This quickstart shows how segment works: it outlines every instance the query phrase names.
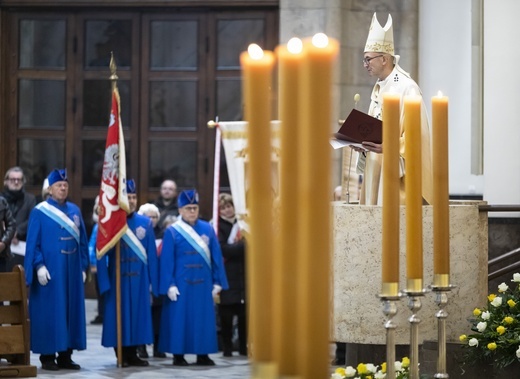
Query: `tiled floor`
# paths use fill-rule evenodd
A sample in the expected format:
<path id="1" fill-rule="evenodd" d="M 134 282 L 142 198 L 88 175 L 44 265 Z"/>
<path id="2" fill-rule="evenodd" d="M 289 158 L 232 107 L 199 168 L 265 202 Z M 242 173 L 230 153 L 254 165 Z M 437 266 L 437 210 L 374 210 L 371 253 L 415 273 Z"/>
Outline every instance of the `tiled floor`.
<path id="1" fill-rule="evenodd" d="M 250 368 L 249 361 L 244 357 L 238 355 L 228 358 L 223 358 L 221 353 L 210 355 L 217 365 L 207 368 L 198 366 L 178 367 L 172 366 L 172 358 L 169 353 L 167 359 L 149 358 L 150 366 L 142 368 L 137 367 L 117 368 L 115 355 L 113 349 L 100 346 L 102 325 L 87 324 L 87 351 L 75 351 L 72 359 L 83 367 L 80 371 L 61 370 L 56 372 L 42 370 L 39 360 L 39 355 L 31 354 L 31 363 L 38 367 L 38 378 L 65 378 L 69 379 L 92 378 L 108 378 L 112 379 L 125 378 L 182 378 L 205 379 L 215 378 L 226 379 L 250 378 Z M 94 318 L 96 311 L 96 302 L 92 300 L 86 300 L 87 318 L 88 322 Z M 195 361 L 195 355 L 186 355 L 186 360 L 191 363 Z M 152 349 L 148 347 L 149 355 Z"/>

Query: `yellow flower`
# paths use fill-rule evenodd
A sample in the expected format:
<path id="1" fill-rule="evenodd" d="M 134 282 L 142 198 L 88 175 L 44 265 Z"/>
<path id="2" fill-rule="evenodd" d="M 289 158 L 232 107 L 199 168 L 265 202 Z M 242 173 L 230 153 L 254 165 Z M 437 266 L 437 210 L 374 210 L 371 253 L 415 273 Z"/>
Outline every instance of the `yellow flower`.
<path id="1" fill-rule="evenodd" d="M 488 344 L 487 347 L 488 349 L 493 351 L 494 350 L 498 347 L 497 346 L 495 342 L 492 342 Z"/>
<path id="2" fill-rule="evenodd" d="M 366 365 L 364 363 L 360 363 L 359 365 L 358 363 L 357 370 L 359 374 L 367 374 L 370 372 L 367 369 Z"/>
<path id="3" fill-rule="evenodd" d="M 403 357 L 402 360 L 402 367 L 404 368 L 409 367 L 410 363 L 410 359 L 407 357 Z"/>
<path id="4" fill-rule="evenodd" d="M 508 304 L 510 308 L 512 308 L 516 306 L 516 302 L 513 300 L 511 299 L 507 301 L 507 305 Z"/>
<path id="5" fill-rule="evenodd" d="M 514 322 L 514 318 L 509 316 L 506 316 L 503 321 L 506 324 L 512 324 Z"/>
<path id="6" fill-rule="evenodd" d="M 475 308 L 473 311 L 473 315 L 477 317 L 481 315 L 482 311 L 478 308 Z"/>
<path id="7" fill-rule="evenodd" d="M 499 335 L 503 335 L 505 333 L 506 329 L 504 326 L 498 326 L 496 330 L 497 331 Z"/>
<path id="8" fill-rule="evenodd" d="M 386 373 L 387 369 L 387 365 L 386 362 L 383 362 L 381 365 L 381 371 L 384 373 Z"/>
<path id="9" fill-rule="evenodd" d="M 339 367 L 340 368 L 336 368 L 335 373 L 339 374 L 343 376 L 346 376 L 345 368 Z"/>
<path id="10" fill-rule="evenodd" d="M 465 342 L 467 339 L 467 335 L 465 334 L 463 334 L 459 336 L 459 340 L 462 342 Z"/>
<path id="11" fill-rule="evenodd" d="M 495 294 L 491 294 L 489 296 L 488 294 L 488 299 L 491 303 L 496 297 L 496 296 Z"/>

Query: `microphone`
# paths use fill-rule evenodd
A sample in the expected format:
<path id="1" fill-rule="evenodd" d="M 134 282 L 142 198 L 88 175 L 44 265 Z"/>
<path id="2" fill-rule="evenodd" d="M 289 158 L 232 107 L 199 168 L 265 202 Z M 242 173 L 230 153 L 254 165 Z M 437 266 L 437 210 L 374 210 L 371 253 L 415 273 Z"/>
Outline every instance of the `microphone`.
<path id="1" fill-rule="evenodd" d="M 355 104 L 354 103 L 354 108 L 357 109 L 357 103 L 358 103 L 360 99 L 360 96 L 357 92 L 354 96 L 354 100 Z"/>
<path id="2" fill-rule="evenodd" d="M 347 204 L 350 204 L 350 174 L 352 165 L 352 161 L 353 149 L 352 150 L 351 148 L 350 153 L 347 175 L 347 187 L 346 192 Z M 354 109 L 357 109 L 357 104 L 360 100 L 360 96 L 357 92 L 354 96 Z"/>

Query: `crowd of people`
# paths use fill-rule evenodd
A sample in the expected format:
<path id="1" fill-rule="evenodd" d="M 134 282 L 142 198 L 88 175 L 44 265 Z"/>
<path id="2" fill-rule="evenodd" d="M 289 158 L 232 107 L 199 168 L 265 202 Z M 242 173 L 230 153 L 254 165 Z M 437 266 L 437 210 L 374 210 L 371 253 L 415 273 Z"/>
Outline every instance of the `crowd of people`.
<path id="1" fill-rule="evenodd" d="M 187 366 L 184 354 L 195 354 L 197 358 L 193 364 L 207 366 L 216 364 L 208 355 L 223 350 L 223 356 L 230 357 L 234 348 L 232 340 L 233 330 L 238 324 L 239 354 L 247 356 L 245 309 L 245 246 L 237 224 L 231 194 L 222 194 L 220 198 L 220 214 L 217 234 L 213 224 L 199 218 L 198 192 L 194 189 L 178 193 L 175 182 L 169 179 L 162 183 L 159 197 L 155 202 L 138 205 L 135 180 L 129 179 L 126 186 L 128 199 L 127 230 L 121 238 L 119 262 L 114 247 L 98 260 L 96 253 L 99 212 L 99 196 L 95 201 L 93 211 L 93 227 L 89 238 L 80 208 L 68 200 L 69 188 L 66 169 L 54 169 L 45 180 L 40 201 L 24 190 L 25 178 L 21 167 L 12 167 L 4 176 L 4 191 L 0 197 L 0 216 L 3 226 L 0 230 L 0 272 L 8 272 L 17 264 L 24 265 L 29 293 L 29 306 L 31 351 L 39 355 L 43 370 L 80 370 L 81 366 L 72 360 L 73 350 L 86 350 L 85 283 L 87 277 L 95 279 L 99 313 L 91 323 L 103 325 L 101 345 L 112 348 L 118 356 L 118 341 L 116 319 L 116 266 L 120 266 L 120 287 L 122 367 L 135 366 L 148 366 L 146 346 L 153 345 L 153 357 L 167 359 L 167 352 L 173 356 L 173 366 Z"/>

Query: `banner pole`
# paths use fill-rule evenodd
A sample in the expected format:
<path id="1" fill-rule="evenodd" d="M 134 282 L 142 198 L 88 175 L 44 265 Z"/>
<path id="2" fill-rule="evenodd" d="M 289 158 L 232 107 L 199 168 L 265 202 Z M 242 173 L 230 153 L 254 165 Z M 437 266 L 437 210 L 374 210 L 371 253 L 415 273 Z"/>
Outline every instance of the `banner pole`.
<path id="1" fill-rule="evenodd" d="M 116 319 L 117 331 L 117 366 L 122 368 L 122 354 L 123 350 L 122 345 L 122 341 L 121 308 L 121 274 L 120 261 L 121 263 L 120 254 L 120 241 L 118 241 L 116 245 L 116 313 L 117 321 Z"/>

